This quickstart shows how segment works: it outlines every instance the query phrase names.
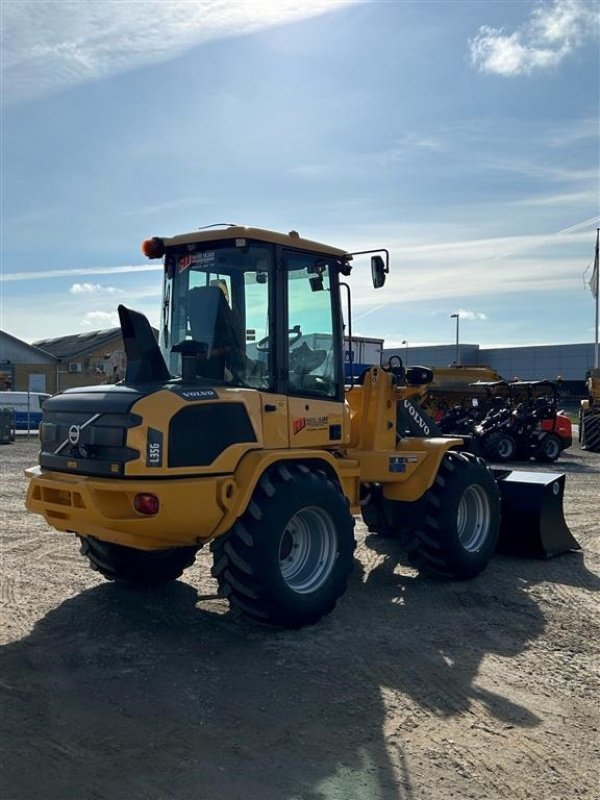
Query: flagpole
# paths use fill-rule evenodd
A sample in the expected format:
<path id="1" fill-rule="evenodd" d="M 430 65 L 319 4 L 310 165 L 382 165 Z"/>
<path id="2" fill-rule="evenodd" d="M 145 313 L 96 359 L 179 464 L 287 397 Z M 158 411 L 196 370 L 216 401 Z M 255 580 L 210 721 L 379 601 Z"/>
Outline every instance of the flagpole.
<path id="1" fill-rule="evenodd" d="M 595 253 L 595 338 L 594 361 L 594 369 L 599 369 L 599 319 L 600 277 L 600 260 L 599 255 L 600 233 L 600 228 L 597 228 L 597 235 Z"/>

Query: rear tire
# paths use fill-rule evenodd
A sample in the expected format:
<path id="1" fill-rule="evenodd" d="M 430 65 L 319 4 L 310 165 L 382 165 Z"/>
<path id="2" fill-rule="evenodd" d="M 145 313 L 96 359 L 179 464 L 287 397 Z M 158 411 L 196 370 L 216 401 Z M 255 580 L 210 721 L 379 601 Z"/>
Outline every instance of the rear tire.
<path id="1" fill-rule="evenodd" d="M 449 451 L 445 455 L 434 483 L 425 496 L 425 512 L 421 524 L 416 530 L 411 556 L 412 563 L 420 569 L 440 576 L 458 579 L 472 578 L 484 570 L 496 549 L 500 523 L 500 491 L 492 474 L 484 460 L 467 453 Z"/>
<path id="2" fill-rule="evenodd" d="M 380 484 L 371 484 L 368 488 L 365 484 L 365 493 L 368 497 L 361 497 L 361 512 L 362 518 L 369 532 L 387 538 L 399 538 L 403 532 L 399 528 L 390 524 L 386 517 L 384 506 L 385 501 L 383 497 L 382 488 Z"/>
<path id="3" fill-rule="evenodd" d="M 345 592 L 348 578 L 353 568 L 354 534 L 354 519 L 350 512 L 348 503 L 338 484 L 323 470 L 310 470 L 305 464 L 278 464 L 270 469 L 261 477 L 246 511 L 227 534 L 210 544 L 214 557 L 213 576 L 217 578 L 220 594 L 244 614 L 258 621 L 292 628 L 314 623 L 333 610 L 339 597 Z"/>
<path id="4" fill-rule="evenodd" d="M 99 540 L 93 537 L 80 537 L 81 543 L 80 552 L 89 559 L 91 568 L 103 575 L 107 579 L 113 581 L 125 581 L 141 585 L 158 585 L 178 579 L 185 569 L 193 564 L 199 547 L 179 547 L 150 551 L 146 551 Z"/>
<path id="5" fill-rule="evenodd" d="M 582 449 L 596 453 L 600 453 L 600 412 L 595 405 L 594 408 L 583 412 L 580 439 Z"/>
<path id="6" fill-rule="evenodd" d="M 497 431 L 486 436 L 482 444 L 482 451 L 486 460 L 494 462 L 501 463 L 515 459 L 517 454 L 517 444 L 515 439 L 511 434 Z"/>

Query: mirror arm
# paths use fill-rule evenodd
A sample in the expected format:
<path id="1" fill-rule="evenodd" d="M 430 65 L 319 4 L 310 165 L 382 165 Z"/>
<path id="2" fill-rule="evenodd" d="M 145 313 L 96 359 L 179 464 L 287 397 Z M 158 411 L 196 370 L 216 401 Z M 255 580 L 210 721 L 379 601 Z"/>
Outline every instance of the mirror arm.
<path id="1" fill-rule="evenodd" d="M 362 251 L 357 251 L 349 253 L 346 253 L 346 257 L 352 257 L 362 255 L 384 253 L 385 255 L 385 266 L 384 270 L 385 274 L 389 274 L 389 250 L 382 248 L 378 248 L 378 249 Z"/>
<path id="2" fill-rule="evenodd" d="M 349 392 L 354 386 L 353 360 L 352 337 L 352 326 L 351 303 L 351 290 L 349 284 L 344 282 L 339 282 L 339 286 L 346 288 L 347 298 L 347 310 L 348 308 L 347 317 L 348 332 L 349 352 L 350 374 L 350 387 Z M 346 340 L 343 334 L 343 342 Z"/>

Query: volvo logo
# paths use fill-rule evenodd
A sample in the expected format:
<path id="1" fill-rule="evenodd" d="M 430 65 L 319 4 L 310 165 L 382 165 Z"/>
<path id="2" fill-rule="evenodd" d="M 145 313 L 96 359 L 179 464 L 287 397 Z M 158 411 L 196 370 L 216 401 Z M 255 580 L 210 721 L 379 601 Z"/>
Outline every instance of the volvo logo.
<path id="1" fill-rule="evenodd" d="M 96 421 L 102 414 L 99 413 L 92 416 L 81 425 L 73 424 L 68 428 L 68 433 L 67 437 L 54 452 L 55 456 L 61 453 L 68 444 L 74 446 L 79 443 L 81 431 Z"/>
<path id="2" fill-rule="evenodd" d="M 71 445 L 75 445 L 79 442 L 80 434 L 80 426 L 74 424 L 69 427 L 68 436 L 69 442 Z"/>
<path id="3" fill-rule="evenodd" d="M 407 410 L 410 415 L 420 428 L 425 434 L 427 437 L 430 433 L 430 428 L 414 407 L 409 401 L 410 400 L 404 399 L 404 406 Z"/>

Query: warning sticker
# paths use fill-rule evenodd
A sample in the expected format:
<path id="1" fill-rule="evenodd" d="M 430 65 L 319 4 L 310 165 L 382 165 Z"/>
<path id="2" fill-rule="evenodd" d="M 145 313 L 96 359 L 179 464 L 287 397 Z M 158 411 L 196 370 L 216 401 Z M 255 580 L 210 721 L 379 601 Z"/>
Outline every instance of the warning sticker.
<path id="1" fill-rule="evenodd" d="M 395 456 L 391 456 L 389 459 L 389 471 L 393 473 L 401 473 L 406 471 L 406 465 L 403 458 Z"/>
<path id="2" fill-rule="evenodd" d="M 406 465 L 409 463 L 415 463 L 419 460 L 417 456 L 389 456 L 389 471 L 398 473 L 406 471 Z"/>

